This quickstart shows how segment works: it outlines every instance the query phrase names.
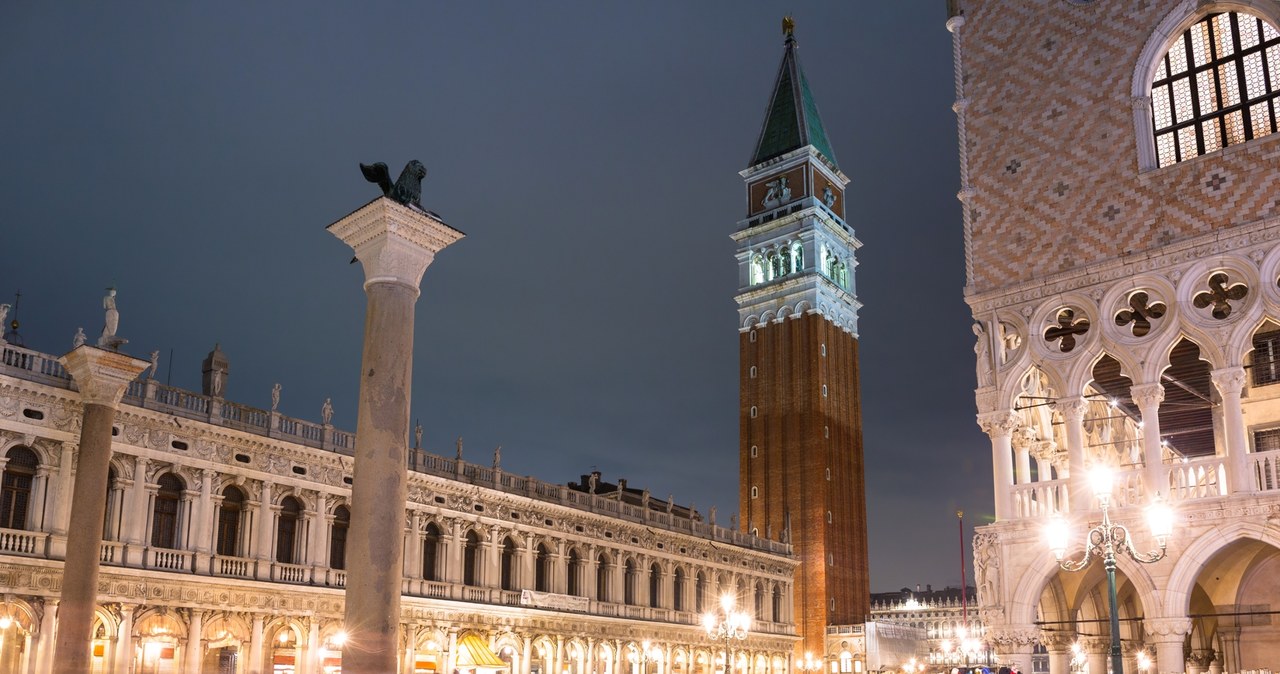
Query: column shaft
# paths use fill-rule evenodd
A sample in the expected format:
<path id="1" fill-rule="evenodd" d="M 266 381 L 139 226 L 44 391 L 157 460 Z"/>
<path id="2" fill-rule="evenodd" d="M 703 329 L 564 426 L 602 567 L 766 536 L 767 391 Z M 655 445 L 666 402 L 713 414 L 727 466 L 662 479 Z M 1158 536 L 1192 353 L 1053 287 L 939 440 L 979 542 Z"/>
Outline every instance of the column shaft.
<path id="1" fill-rule="evenodd" d="M 1229 484 L 1231 493 L 1246 493 L 1254 491 L 1254 479 L 1249 468 L 1248 445 L 1241 404 L 1242 389 L 1246 378 L 1244 367 L 1237 366 L 1212 371 L 1210 376 L 1221 397 Z"/>
<path id="2" fill-rule="evenodd" d="M 1167 497 L 1168 481 L 1163 464 L 1159 411 L 1159 406 L 1164 397 L 1164 388 L 1160 383 L 1131 386 L 1131 397 L 1141 411 L 1143 431 L 1144 489 L 1145 494 L 1149 499 L 1158 493 L 1164 493 Z"/>
<path id="3" fill-rule="evenodd" d="M 979 414 L 978 422 L 984 432 L 990 436 L 992 444 L 995 511 L 997 520 L 1006 520 L 1014 517 L 1013 493 L 1014 477 L 1011 441 L 1011 435 L 1019 420 L 1018 415 L 1010 410 Z"/>
<path id="4" fill-rule="evenodd" d="M 85 524 L 70 528 L 63 572 L 55 655 L 59 667 L 65 672 L 89 672 L 92 665 L 90 642 L 96 599 L 102 531 L 101 523 L 104 517 L 113 423 L 115 415 L 114 407 L 103 404 L 85 402 L 79 446 L 79 460 L 74 482 L 70 521 Z"/>
<path id="5" fill-rule="evenodd" d="M 389 672 L 395 669 L 401 593 L 404 513 L 407 494 L 407 459 L 414 314 L 417 289 L 400 283 L 376 282 L 365 285 L 368 298 L 361 372 L 349 538 L 345 620 L 349 635 L 343 658 L 344 669 L 354 672 Z"/>

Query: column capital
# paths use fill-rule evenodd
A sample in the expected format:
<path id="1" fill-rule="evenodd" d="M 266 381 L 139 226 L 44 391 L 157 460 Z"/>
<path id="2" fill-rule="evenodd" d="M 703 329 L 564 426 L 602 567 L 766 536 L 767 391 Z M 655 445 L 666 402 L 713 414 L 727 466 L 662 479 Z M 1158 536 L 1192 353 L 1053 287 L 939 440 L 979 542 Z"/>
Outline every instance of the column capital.
<path id="1" fill-rule="evenodd" d="M 118 352 L 105 350 L 84 343 L 58 359 L 71 376 L 83 401 L 88 404 L 98 404 L 113 408 L 118 404 L 129 383 L 150 365 L 149 361 L 140 360 Z"/>
<path id="2" fill-rule="evenodd" d="M 1246 380 L 1246 372 L 1242 366 L 1234 366 L 1210 371 L 1212 381 L 1215 387 L 1223 397 L 1240 395 Z"/>
<path id="3" fill-rule="evenodd" d="M 1053 401 L 1052 408 L 1062 414 L 1065 420 L 1079 423 L 1078 422 L 1082 421 L 1088 406 L 1088 402 L 1083 396 L 1075 396 L 1077 397 L 1061 398 Z"/>
<path id="4" fill-rule="evenodd" d="M 443 223 L 438 217 L 416 207 L 404 205 L 385 197 L 379 197 L 342 219 L 328 226 L 327 230 L 352 248 L 363 266 L 366 277 L 365 288 L 378 283 L 393 283 L 410 287 L 418 294 L 422 276 L 438 251 L 462 238 L 464 234 Z"/>
<path id="5" fill-rule="evenodd" d="M 1155 642 L 1176 642 L 1181 643 L 1191 628 L 1191 622 L 1189 618 L 1181 617 L 1155 618 L 1148 617 L 1143 620 L 1144 632 L 1146 639 Z"/>
<path id="6" fill-rule="evenodd" d="M 988 632 L 988 639 L 1003 650 L 1014 652 L 1025 651 L 1029 652 L 1038 641 L 1041 630 L 1032 625 L 1009 625 L 1007 626 L 990 628 Z"/>
<path id="7" fill-rule="evenodd" d="M 1002 410 L 978 415 L 977 422 L 981 429 L 993 438 L 1000 437 L 1009 437 L 1020 422 L 1020 416 L 1012 410 Z"/>
<path id="8" fill-rule="evenodd" d="M 1041 631 L 1040 641 L 1049 652 L 1063 653 L 1069 651 L 1071 645 L 1076 641 L 1076 635 L 1073 631 L 1051 630 L 1045 630 Z"/>
<path id="9" fill-rule="evenodd" d="M 1163 385 L 1158 383 L 1142 384 L 1131 386 L 1130 391 L 1131 398 L 1140 409 L 1144 409 L 1154 406 L 1158 406 L 1164 399 L 1164 395 L 1165 391 Z"/>

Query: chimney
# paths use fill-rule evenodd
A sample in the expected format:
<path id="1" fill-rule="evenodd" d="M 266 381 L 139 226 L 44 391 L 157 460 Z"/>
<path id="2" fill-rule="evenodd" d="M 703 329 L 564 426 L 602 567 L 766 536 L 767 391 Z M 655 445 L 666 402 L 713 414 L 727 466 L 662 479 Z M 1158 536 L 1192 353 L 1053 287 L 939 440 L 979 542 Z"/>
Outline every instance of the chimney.
<path id="1" fill-rule="evenodd" d="M 932 591 L 932 589 L 931 584 L 927 584 L 929 585 L 926 585 L 926 591 L 931 593 Z"/>

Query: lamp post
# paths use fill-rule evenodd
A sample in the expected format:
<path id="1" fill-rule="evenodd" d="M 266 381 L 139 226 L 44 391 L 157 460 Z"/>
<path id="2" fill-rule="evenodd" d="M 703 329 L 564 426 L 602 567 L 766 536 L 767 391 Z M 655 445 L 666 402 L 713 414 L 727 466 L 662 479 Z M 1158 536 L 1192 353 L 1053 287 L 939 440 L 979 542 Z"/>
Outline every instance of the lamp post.
<path id="1" fill-rule="evenodd" d="M 802 672 L 807 674 L 812 673 L 819 673 L 823 668 L 823 663 L 822 659 L 813 657 L 811 652 L 806 652 L 803 658 L 796 663 L 796 668 Z"/>
<path id="2" fill-rule="evenodd" d="M 1155 563 L 1165 556 L 1167 541 L 1172 529 L 1172 512 L 1160 499 L 1158 493 L 1147 509 L 1148 523 L 1159 547 L 1156 551 L 1141 553 L 1133 550 L 1130 531 L 1124 525 L 1111 522 L 1109 515 L 1109 503 L 1114 476 L 1110 468 L 1101 465 L 1095 467 L 1090 476 L 1090 483 L 1101 508 L 1102 522 L 1086 532 L 1084 556 L 1078 561 L 1064 559 L 1070 533 L 1067 522 L 1059 516 L 1050 522 L 1046 532 L 1049 546 L 1063 570 L 1070 572 L 1080 571 L 1086 568 L 1094 555 L 1102 557 L 1107 579 L 1110 616 L 1110 649 L 1112 674 L 1123 674 L 1115 578 L 1117 552 L 1122 552 L 1138 563 Z"/>
<path id="3" fill-rule="evenodd" d="M 747 613 L 735 611 L 735 601 L 733 596 L 726 594 L 721 597 L 720 606 L 721 610 L 719 614 L 711 612 L 704 613 L 702 620 L 703 626 L 709 638 L 724 642 L 726 661 L 725 674 L 731 674 L 733 665 L 733 642 L 745 640 L 750 628 L 751 619 Z"/>

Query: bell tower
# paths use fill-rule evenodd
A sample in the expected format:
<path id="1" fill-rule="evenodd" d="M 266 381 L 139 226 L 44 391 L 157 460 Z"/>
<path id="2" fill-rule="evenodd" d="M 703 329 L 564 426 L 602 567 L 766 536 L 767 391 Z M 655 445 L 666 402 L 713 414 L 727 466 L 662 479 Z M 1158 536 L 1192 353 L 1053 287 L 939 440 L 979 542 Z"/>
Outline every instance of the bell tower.
<path id="1" fill-rule="evenodd" d="M 790 542 L 800 563 L 795 583 L 794 616 L 802 640 L 798 651 L 824 655 L 827 626 L 862 624 L 869 616 L 869 593 L 863 458 L 858 377 L 858 302 L 854 285 L 855 253 L 861 244 L 845 219 L 845 187 L 849 180 L 840 170 L 799 61 L 793 22 L 784 19 L 785 49 L 750 167 L 741 172 L 746 184 L 746 215 L 731 238 L 737 243 L 740 350 L 740 522 L 745 531 Z"/>

